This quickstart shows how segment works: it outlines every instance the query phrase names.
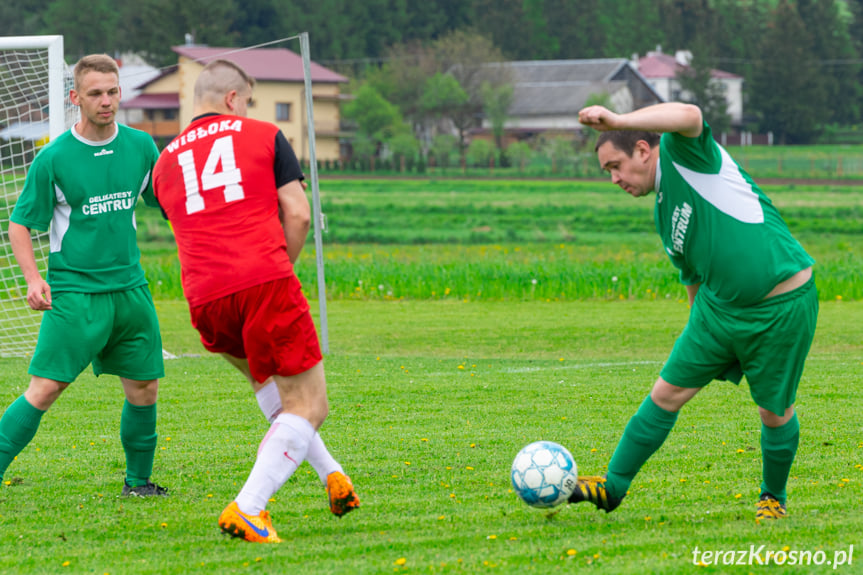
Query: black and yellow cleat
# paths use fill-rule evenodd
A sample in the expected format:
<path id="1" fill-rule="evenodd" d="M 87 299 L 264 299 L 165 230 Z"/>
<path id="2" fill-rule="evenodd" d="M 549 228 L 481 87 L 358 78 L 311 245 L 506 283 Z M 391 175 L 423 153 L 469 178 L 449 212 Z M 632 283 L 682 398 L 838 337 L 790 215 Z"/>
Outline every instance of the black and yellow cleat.
<path id="1" fill-rule="evenodd" d="M 569 503 L 579 503 L 585 501 L 592 503 L 599 509 L 611 512 L 619 506 L 625 496 L 617 498 L 610 496 L 605 487 L 606 478 L 598 476 L 579 476 L 575 489 L 568 499 Z"/>
<path id="2" fill-rule="evenodd" d="M 761 494 L 760 500 L 757 502 L 756 521 L 759 522 L 762 520 L 779 519 L 787 517 L 786 505 L 782 503 L 772 495 L 768 493 Z"/>
<path id="3" fill-rule="evenodd" d="M 143 497 L 162 496 L 166 496 L 168 492 L 168 489 L 152 483 L 148 480 L 146 484 L 139 486 L 132 486 L 125 482 L 122 491 L 122 496 Z"/>

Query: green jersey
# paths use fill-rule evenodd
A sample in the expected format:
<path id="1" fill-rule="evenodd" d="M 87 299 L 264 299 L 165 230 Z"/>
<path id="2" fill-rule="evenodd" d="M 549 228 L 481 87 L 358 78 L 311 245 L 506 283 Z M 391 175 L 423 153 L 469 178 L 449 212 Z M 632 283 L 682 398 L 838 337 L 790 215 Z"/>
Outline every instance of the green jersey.
<path id="1" fill-rule="evenodd" d="M 148 205 L 158 206 L 153 195 L 151 173 L 158 156 L 158 150 L 149 134 L 119 124 L 113 137 L 101 142 L 92 142 L 84 139 L 72 128 L 50 143 L 37 154 L 27 174 L 25 184 L 11 216 L 11 221 L 31 229 L 43 231 L 50 230 L 50 248 L 47 280 L 53 292 L 104 293 L 131 289 L 147 283 L 140 262 L 140 254 L 136 239 L 135 208 L 140 195 Z"/>
<path id="2" fill-rule="evenodd" d="M 736 306 L 748 306 L 761 301 L 776 285 L 813 264 L 813 260 L 793 237 L 773 204 L 748 175 L 713 138 L 710 127 L 705 123 L 701 136 L 690 139 L 677 133 L 662 134 L 656 173 L 655 223 L 665 249 L 674 265 L 679 268 L 681 281 L 685 284 L 703 284 L 699 288 L 718 301 Z"/>

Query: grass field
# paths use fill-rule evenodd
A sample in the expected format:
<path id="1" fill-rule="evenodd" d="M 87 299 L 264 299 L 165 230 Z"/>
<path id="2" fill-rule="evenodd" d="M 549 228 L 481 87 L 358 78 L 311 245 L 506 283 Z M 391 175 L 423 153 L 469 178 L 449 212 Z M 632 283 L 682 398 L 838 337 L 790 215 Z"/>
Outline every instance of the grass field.
<path id="1" fill-rule="evenodd" d="M 834 572 L 859 574 L 863 560 L 863 445 L 858 420 L 863 400 L 858 392 L 863 366 L 863 198 L 855 186 L 773 186 L 766 190 L 806 249 L 817 259 L 816 276 L 822 305 L 818 332 L 797 401 L 803 436 L 790 483 L 789 520 L 756 526 L 753 513 L 760 482 L 760 424 L 745 385 L 713 384 L 684 409 L 667 442 L 638 476 L 623 507 L 608 516 L 582 504 L 544 512 L 522 505 L 509 486 L 509 469 L 515 453 L 528 442 L 547 438 L 567 445 L 583 473 L 602 473 L 628 420 L 647 393 L 688 315 L 685 294 L 652 229 L 653 201 L 635 201 L 609 183 L 457 180 L 322 180 L 320 189 L 330 228 L 325 237 L 330 352 L 325 359 L 331 411 L 321 435 L 355 481 L 363 506 L 339 521 L 328 512 L 323 488 L 307 465 L 286 484 L 269 507 L 284 544 L 254 545 L 221 537 L 215 518 L 241 488 L 267 426 L 247 385 L 225 362 L 202 351 L 182 300 L 175 246 L 157 211 L 141 208 L 137 215 L 143 258 L 160 317 L 165 349 L 180 357 L 167 362 L 159 400 L 159 442 L 153 479 L 171 488 L 171 496 L 157 501 L 120 499 L 125 457 L 118 437 L 122 393 L 115 379 L 82 374 L 44 418 L 38 435 L 9 469 L 0 490 L 0 573 L 184 574 L 189 573 L 615 573 L 827 573 L 853 544 L 856 553 Z M 801 552 L 822 565 L 694 565 L 695 551 L 750 552 Z M 26 359 L 0 359 L 0 410 L 26 388 Z M 313 301 L 317 292 L 311 240 L 296 270 Z M 8 254 L 0 254 L 0 269 L 10 263 Z"/>
<path id="2" fill-rule="evenodd" d="M 518 448 L 541 437 L 568 445 L 583 473 L 602 472 L 625 424 L 646 393 L 688 313 L 687 306 L 673 301 L 574 302 L 336 301 L 330 303 L 331 352 L 326 359 L 331 411 L 321 435 L 355 481 L 363 507 L 339 521 L 328 513 L 322 486 L 304 465 L 269 505 L 284 543 L 271 547 L 222 538 L 215 523 L 220 510 L 235 496 L 247 474 L 266 425 L 248 388 L 222 361 L 202 352 L 180 301 L 157 301 L 166 348 L 182 357 L 167 362 L 159 401 L 160 437 L 153 479 L 172 488 L 171 496 L 157 501 L 119 499 L 124 462 L 118 431 L 122 395 L 115 380 L 82 375 L 45 417 L 38 435 L 6 473 L 14 483 L 0 491 L 0 573 L 456 573 L 460 572 L 757 573 L 764 567 L 693 566 L 695 549 L 732 552 L 796 550 L 826 562 L 855 546 L 852 564 L 835 572 L 857 573 L 863 526 L 863 447 L 859 427 L 863 302 L 824 302 L 818 333 L 797 402 L 802 426 L 801 445 L 790 483 L 789 520 L 756 526 L 753 511 L 760 479 L 759 423 L 745 385 L 713 384 L 686 407 L 668 441 L 638 476 L 623 507 L 608 516 L 584 505 L 559 508 L 557 514 L 532 509 L 519 502 L 509 487 L 509 465 Z M 24 389 L 26 361 L 0 359 L 0 404 L 7 405 Z M 832 572 L 826 563 L 819 567 L 770 567 L 769 573 Z"/>

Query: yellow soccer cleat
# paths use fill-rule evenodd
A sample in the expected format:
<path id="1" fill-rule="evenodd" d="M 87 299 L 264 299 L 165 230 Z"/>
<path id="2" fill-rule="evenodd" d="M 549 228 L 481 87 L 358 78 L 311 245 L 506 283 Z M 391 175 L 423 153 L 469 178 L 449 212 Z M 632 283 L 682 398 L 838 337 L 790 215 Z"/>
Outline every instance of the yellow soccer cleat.
<path id="1" fill-rule="evenodd" d="M 778 501 L 775 497 L 768 493 L 764 493 L 757 503 L 756 520 L 758 523 L 762 520 L 775 519 L 779 519 L 787 517 L 787 510 L 785 505 Z"/>
<path id="2" fill-rule="evenodd" d="M 619 506 L 625 496 L 617 498 L 611 496 L 608 492 L 605 487 L 606 478 L 598 476 L 579 476 L 577 482 L 576 487 L 568 499 L 570 503 L 590 502 L 598 508 L 607 512 L 611 512 Z"/>
<path id="3" fill-rule="evenodd" d="M 273 526 L 268 512 L 264 510 L 257 516 L 251 516 L 242 512 L 234 500 L 221 514 L 218 521 L 219 525 L 223 532 L 237 538 L 242 538 L 247 541 L 261 543 L 277 543 L 281 542 Z"/>
<path id="4" fill-rule="evenodd" d="M 341 517 L 360 506 L 360 501 L 358 496 L 355 491 L 350 478 L 341 472 L 336 471 L 327 476 L 327 491 L 331 512 L 336 516 Z"/>

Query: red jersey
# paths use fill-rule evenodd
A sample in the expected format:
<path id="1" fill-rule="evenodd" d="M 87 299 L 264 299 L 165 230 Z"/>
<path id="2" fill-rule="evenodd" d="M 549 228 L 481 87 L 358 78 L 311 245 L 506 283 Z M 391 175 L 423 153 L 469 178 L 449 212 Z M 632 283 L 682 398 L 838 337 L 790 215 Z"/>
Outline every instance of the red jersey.
<path id="1" fill-rule="evenodd" d="M 280 221 L 277 187 L 288 182 L 277 174 L 278 136 L 284 139 L 276 125 L 243 117 L 211 114 L 198 117 L 162 151 L 153 172 L 154 192 L 167 218 L 171 221 L 178 247 L 184 293 L 191 307 L 196 307 L 222 297 L 263 283 L 290 276 L 294 271 L 286 250 L 286 242 Z M 301 179 L 295 156 L 288 145 L 288 149 Z"/>

